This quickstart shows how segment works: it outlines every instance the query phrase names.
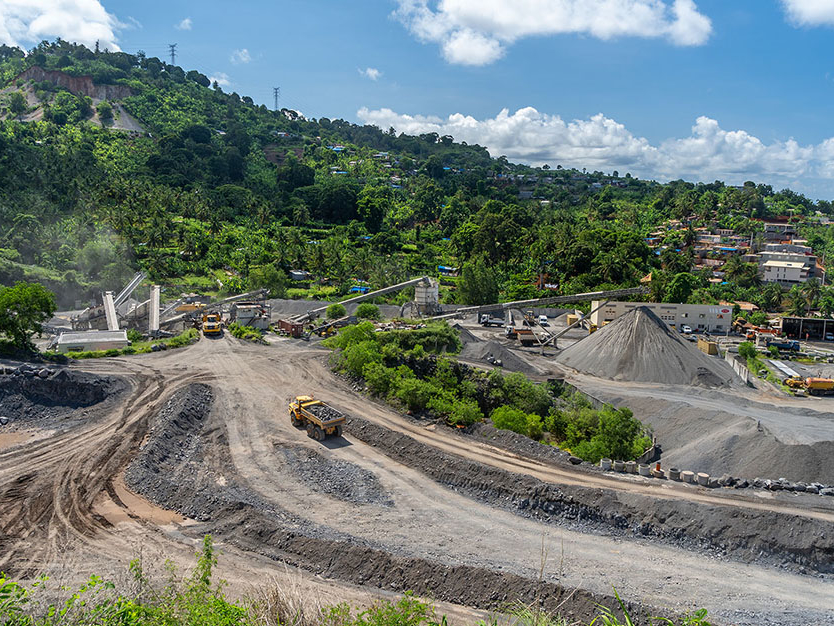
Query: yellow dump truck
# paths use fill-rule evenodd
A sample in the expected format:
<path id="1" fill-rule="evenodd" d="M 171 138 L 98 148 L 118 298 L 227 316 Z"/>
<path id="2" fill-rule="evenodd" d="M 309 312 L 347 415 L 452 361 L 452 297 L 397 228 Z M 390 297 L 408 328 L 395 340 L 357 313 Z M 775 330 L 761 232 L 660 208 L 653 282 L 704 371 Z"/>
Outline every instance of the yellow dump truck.
<path id="1" fill-rule="evenodd" d="M 309 395 L 296 396 L 289 404 L 289 414 L 293 427 L 305 427 L 308 436 L 318 441 L 323 441 L 329 434 L 340 438 L 346 418 L 344 414 L 323 402 Z"/>
<path id="2" fill-rule="evenodd" d="M 792 377 L 785 380 L 785 384 L 792 389 L 803 389 L 807 391 L 809 395 L 834 395 L 834 379 L 814 377 L 803 378 L 797 377 Z"/>
<path id="3" fill-rule="evenodd" d="M 216 313 L 209 313 L 202 316 L 202 330 L 205 337 L 218 337 L 222 335 L 222 325 L 220 315 Z"/>

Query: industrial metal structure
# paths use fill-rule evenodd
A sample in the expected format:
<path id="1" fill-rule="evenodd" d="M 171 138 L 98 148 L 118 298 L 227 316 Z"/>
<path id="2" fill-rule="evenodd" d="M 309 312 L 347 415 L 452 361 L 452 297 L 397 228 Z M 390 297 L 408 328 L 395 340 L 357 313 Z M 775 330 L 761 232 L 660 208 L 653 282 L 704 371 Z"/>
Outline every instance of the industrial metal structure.
<path id="1" fill-rule="evenodd" d="M 434 279 L 424 276 L 366 293 L 340 302 L 342 305 L 346 306 L 398 291 L 411 286 L 415 286 L 415 304 L 420 314 L 425 315 L 430 315 L 436 311 L 439 299 L 439 283 Z M 294 321 L 302 321 L 313 320 L 326 310 L 329 305 L 324 305 L 310 310 L 293 318 Z"/>

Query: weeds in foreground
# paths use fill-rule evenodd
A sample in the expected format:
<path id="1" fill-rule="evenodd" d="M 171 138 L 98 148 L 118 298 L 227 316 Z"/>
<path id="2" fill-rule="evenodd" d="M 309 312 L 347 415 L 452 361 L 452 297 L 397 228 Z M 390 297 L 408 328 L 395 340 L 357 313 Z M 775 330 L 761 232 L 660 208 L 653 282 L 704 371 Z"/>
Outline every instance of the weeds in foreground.
<path id="1" fill-rule="evenodd" d="M 120 591 L 112 583 L 94 575 L 78 588 L 60 587 L 62 599 L 48 603 L 44 598 L 50 595 L 47 577 L 42 577 L 27 586 L 0 574 L 0 623 L 4 626 L 359 626 L 448 626 L 446 616 L 437 617 L 435 607 L 408 592 L 395 601 L 380 599 L 368 608 L 358 611 L 345 603 L 328 606 L 323 604 L 321 592 L 299 578 L 295 583 L 261 586 L 241 602 L 232 602 L 224 595 L 225 581 L 215 579 L 217 557 L 211 536 L 205 535 L 192 571 L 181 575 L 170 561 L 165 564 L 166 577 L 162 584 L 155 584 L 144 568 L 141 557 L 131 561 L 128 570 L 129 578 Z M 555 612 L 545 611 L 537 600 L 530 604 L 518 602 L 501 611 L 509 618 L 509 626 L 577 626 Z M 624 622 L 610 608 L 599 606 L 600 615 L 591 622 L 591 626 L 632 626 L 634 622 L 615 588 L 615 594 Z M 651 623 L 664 626 L 710 626 L 704 609 L 678 621 L 651 617 Z M 476 626 L 498 626 L 499 616 L 478 622 Z M 543 562 L 547 556 L 543 548 Z M 501 624 L 508 622 L 501 616 Z"/>

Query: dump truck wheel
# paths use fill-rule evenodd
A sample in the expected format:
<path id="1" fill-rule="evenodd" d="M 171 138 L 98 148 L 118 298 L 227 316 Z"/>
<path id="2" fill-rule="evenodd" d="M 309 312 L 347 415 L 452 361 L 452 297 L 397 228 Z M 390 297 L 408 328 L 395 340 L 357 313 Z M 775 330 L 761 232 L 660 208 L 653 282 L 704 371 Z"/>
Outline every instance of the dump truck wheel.
<path id="1" fill-rule="evenodd" d="M 322 441 L 325 439 L 326 435 L 325 433 L 320 427 L 316 426 L 314 430 L 314 438 L 318 441 Z"/>
<path id="2" fill-rule="evenodd" d="M 334 430 L 334 435 L 337 437 L 341 437 L 342 435 L 342 427 L 341 425 L 337 425 Z"/>
<path id="3" fill-rule="evenodd" d="M 299 419 L 295 414 L 290 414 L 291 420 L 291 422 L 294 427 L 298 427 L 303 425 L 303 420 Z"/>
<path id="4" fill-rule="evenodd" d="M 307 432 L 307 436 L 311 438 L 316 438 L 315 435 L 316 435 L 315 431 L 316 427 L 312 424 L 308 423 L 307 426 L 306 430 Z"/>

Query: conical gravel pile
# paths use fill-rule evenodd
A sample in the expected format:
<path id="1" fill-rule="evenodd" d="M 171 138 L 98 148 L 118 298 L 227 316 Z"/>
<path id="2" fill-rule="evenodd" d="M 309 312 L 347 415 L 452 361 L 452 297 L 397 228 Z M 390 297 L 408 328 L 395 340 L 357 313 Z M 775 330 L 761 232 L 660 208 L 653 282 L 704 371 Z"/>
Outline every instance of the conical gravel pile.
<path id="1" fill-rule="evenodd" d="M 564 350 L 557 358 L 558 362 L 575 370 L 595 376 L 615 380 L 720 387 L 731 385 L 734 374 L 728 364 L 718 358 L 707 356 L 691 344 L 683 340 L 647 307 L 637 307 L 589 336 Z"/>

